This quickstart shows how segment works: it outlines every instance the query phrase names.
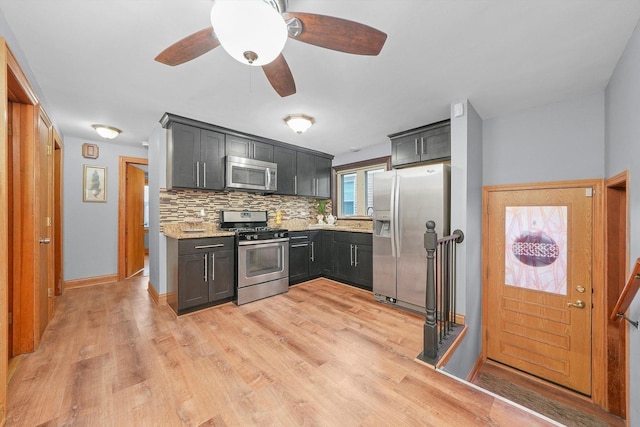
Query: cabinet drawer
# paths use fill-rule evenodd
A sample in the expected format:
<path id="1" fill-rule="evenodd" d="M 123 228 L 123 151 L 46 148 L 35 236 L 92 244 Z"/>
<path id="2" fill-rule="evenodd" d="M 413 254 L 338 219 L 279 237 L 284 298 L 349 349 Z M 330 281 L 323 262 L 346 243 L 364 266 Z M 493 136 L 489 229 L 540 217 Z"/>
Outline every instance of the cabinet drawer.
<path id="1" fill-rule="evenodd" d="M 307 231 L 290 231 L 289 234 L 290 244 L 301 243 L 307 242 L 309 239 L 309 232 Z"/>
<path id="2" fill-rule="evenodd" d="M 343 231 L 334 231 L 334 242 L 341 242 L 362 245 L 372 245 L 372 234 L 368 233 L 345 232 Z"/>
<path id="3" fill-rule="evenodd" d="M 228 250 L 233 250 L 235 246 L 234 236 L 230 236 L 228 237 L 205 238 L 193 239 L 181 239 L 179 242 L 179 254 L 182 255 L 186 254 L 217 251 Z"/>

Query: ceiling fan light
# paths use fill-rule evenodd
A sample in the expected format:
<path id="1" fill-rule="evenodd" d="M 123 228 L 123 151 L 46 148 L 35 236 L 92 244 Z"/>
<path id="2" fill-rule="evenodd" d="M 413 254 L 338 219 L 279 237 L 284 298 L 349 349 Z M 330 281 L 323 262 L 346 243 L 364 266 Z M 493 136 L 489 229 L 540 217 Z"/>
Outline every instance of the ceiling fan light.
<path id="1" fill-rule="evenodd" d="M 302 114 L 293 114 L 288 116 L 284 119 L 285 123 L 295 132 L 298 134 L 302 134 L 312 126 L 315 122 L 313 117 Z"/>
<path id="2" fill-rule="evenodd" d="M 285 45 L 288 35 L 286 23 L 280 14 L 275 3 L 268 0 L 215 0 L 211 13 L 211 22 L 215 33 L 221 45 L 230 55 L 241 63 L 256 66 L 266 65 L 278 57 Z"/>
<path id="3" fill-rule="evenodd" d="M 122 131 L 121 130 L 111 126 L 96 124 L 92 125 L 92 126 L 98 134 L 100 136 L 103 138 L 108 139 L 113 139 L 117 137 Z"/>

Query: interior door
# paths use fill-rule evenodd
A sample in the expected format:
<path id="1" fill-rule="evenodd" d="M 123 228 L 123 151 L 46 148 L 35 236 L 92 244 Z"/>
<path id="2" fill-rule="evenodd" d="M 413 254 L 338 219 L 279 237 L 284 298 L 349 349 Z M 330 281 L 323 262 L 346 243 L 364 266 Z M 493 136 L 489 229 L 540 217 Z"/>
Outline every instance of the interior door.
<path id="1" fill-rule="evenodd" d="M 572 389 L 587 395 L 591 395 L 591 346 L 593 201 L 591 188 L 558 188 L 487 192 L 487 228 L 485 237 L 488 241 L 487 281 L 485 285 L 486 351 L 487 357 Z"/>
<path id="2" fill-rule="evenodd" d="M 41 337 L 50 319 L 53 315 L 54 307 L 53 288 L 54 290 L 52 270 L 53 266 L 52 225 L 52 212 L 51 205 L 53 188 L 52 173 L 52 148 L 50 134 L 50 123 L 46 117 L 40 114 L 38 122 L 38 159 L 36 176 L 38 177 L 37 182 L 39 192 L 37 206 L 39 206 L 38 224 L 40 237 L 39 242 L 39 271 L 37 307 L 38 317 L 37 326 Z"/>
<path id="3" fill-rule="evenodd" d="M 125 265 L 125 277 L 129 277 L 144 269 L 144 196 L 145 172 L 141 169 L 131 164 L 127 164 L 126 169 L 126 194 L 125 209 L 126 215 L 125 226 L 126 230 L 125 234 L 126 246 Z"/>

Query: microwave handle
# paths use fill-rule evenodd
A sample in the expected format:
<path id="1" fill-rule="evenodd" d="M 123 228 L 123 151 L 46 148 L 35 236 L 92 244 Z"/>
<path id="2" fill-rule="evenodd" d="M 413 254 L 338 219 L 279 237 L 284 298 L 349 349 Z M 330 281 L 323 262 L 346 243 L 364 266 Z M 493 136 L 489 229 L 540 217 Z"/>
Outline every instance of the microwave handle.
<path id="1" fill-rule="evenodd" d="M 266 168 L 266 180 L 267 184 L 266 185 L 267 189 L 270 189 L 271 187 L 271 178 L 270 169 L 268 168 Z"/>

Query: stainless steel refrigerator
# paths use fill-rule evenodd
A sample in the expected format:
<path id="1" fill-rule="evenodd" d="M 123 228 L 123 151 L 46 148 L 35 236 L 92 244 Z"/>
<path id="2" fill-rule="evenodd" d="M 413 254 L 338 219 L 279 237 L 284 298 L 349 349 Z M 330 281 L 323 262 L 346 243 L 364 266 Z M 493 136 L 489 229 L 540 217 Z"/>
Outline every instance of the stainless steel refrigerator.
<path id="1" fill-rule="evenodd" d="M 377 301 L 395 304 L 419 312 L 424 312 L 426 288 L 426 251 L 424 247 L 424 236 L 427 221 L 431 220 L 435 221 L 438 238 L 449 234 L 450 180 L 450 166 L 446 164 L 434 164 L 373 174 L 373 217 L 374 221 L 373 240 L 373 291 Z"/>

